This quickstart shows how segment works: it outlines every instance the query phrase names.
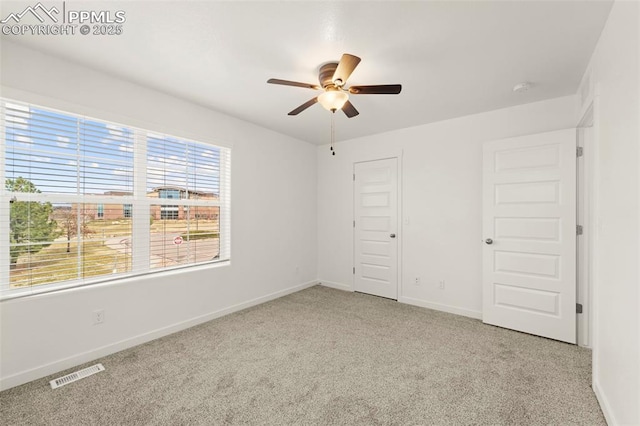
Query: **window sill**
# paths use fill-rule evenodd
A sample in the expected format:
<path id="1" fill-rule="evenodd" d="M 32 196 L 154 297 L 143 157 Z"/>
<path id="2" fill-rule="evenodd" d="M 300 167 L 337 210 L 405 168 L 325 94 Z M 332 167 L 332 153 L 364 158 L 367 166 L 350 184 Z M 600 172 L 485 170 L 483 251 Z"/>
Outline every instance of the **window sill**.
<path id="1" fill-rule="evenodd" d="M 124 275 L 117 277 L 91 280 L 80 282 L 76 281 L 65 284 L 39 285 L 39 286 L 12 289 L 4 292 L 0 298 L 0 302 L 32 297 L 58 294 L 72 292 L 94 288 L 103 288 L 108 286 L 131 285 L 136 283 L 139 279 L 154 276 L 167 276 L 178 275 L 188 272 L 222 268 L 231 265 L 231 260 L 222 260 L 220 261 L 213 261 L 197 265 L 185 265 L 157 271 L 146 271 L 142 273 Z"/>

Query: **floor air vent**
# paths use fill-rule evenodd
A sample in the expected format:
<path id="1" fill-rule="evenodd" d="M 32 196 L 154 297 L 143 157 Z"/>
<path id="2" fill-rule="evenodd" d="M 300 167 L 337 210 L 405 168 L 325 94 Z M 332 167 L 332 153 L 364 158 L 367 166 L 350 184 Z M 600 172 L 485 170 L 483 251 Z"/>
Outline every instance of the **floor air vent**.
<path id="1" fill-rule="evenodd" d="M 101 364 L 97 364 L 86 368 L 69 374 L 51 381 L 50 382 L 51 388 L 55 389 L 68 384 L 105 370 L 104 366 Z"/>

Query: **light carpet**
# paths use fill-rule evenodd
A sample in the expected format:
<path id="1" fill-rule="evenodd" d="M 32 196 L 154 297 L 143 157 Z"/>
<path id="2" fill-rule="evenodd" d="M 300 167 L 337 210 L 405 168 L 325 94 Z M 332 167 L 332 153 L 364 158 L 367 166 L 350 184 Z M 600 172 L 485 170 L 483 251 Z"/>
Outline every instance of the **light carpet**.
<path id="1" fill-rule="evenodd" d="M 7 425 L 208 425 L 237 424 L 346 425 L 502 425 L 571 424 L 596 425 L 606 424 L 590 386 L 591 352 L 583 348 L 483 324 L 477 320 L 403 304 L 381 298 L 317 286 L 103 358 L 93 362 L 0 393 L 0 423 Z M 51 391 L 47 381 L 100 361 L 107 371 Z"/>

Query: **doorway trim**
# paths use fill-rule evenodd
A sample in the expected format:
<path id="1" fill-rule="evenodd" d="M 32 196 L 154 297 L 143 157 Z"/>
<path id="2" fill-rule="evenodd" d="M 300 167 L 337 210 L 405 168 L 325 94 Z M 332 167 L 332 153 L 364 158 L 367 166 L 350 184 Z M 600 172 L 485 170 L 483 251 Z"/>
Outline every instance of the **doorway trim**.
<path id="1" fill-rule="evenodd" d="M 594 184 L 595 180 L 597 149 L 594 118 L 594 104 L 593 99 L 585 110 L 577 126 L 577 147 L 583 151 L 582 156 L 577 158 L 577 223 L 582 226 L 583 233 L 577 237 L 576 250 L 577 303 L 583 304 L 583 313 L 577 315 L 577 346 L 593 348 L 594 330 L 594 287 L 593 283 L 594 273 L 594 248 L 596 231 L 595 226 L 594 208 L 597 197 Z"/>

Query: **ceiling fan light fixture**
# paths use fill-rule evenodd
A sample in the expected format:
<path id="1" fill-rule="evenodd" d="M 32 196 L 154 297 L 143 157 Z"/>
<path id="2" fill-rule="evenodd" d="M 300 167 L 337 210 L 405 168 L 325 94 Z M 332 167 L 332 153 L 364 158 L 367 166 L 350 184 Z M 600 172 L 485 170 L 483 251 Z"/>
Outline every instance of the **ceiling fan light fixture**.
<path id="1" fill-rule="evenodd" d="M 329 111 L 335 112 L 337 110 L 342 108 L 347 101 L 349 97 L 347 93 L 340 90 L 328 90 L 318 96 L 318 101 L 323 107 Z"/>
<path id="2" fill-rule="evenodd" d="M 344 53 L 339 62 L 327 62 L 320 66 L 318 72 L 318 78 L 320 85 L 311 84 L 273 78 L 269 79 L 266 83 L 305 88 L 324 91 L 318 96 L 316 96 L 288 113 L 289 116 L 295 116 L 317 103 L 321 104 L 323 108 L 335 113 L 340 108 L 348 119 L 358 116 L 359 112 L 349 100 L 349 94 L 358 95 L 372 95 L 387 94 L 398 95 L 402 89 L 401 84 L 367 85 L 356 86 L 352 85 L 346 90 L 345 86 L 348 79 L 361 60 L 358 56 Z"/>

